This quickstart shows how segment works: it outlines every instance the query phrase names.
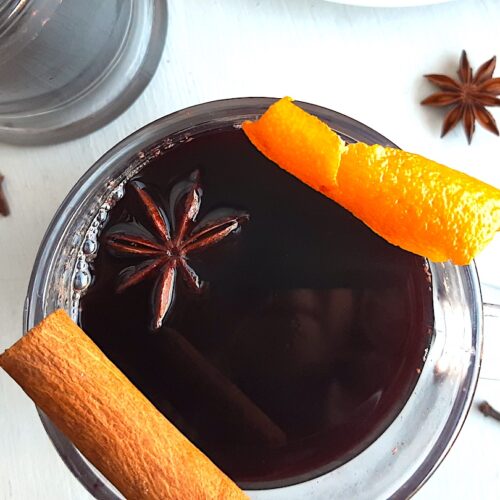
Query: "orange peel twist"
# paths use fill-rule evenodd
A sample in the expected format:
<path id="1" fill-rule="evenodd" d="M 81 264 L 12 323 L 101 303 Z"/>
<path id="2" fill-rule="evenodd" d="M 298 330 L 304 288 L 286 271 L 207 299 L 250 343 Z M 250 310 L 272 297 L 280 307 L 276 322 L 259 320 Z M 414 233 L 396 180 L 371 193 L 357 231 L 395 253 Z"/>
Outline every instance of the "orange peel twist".
<path id="1" fill-rule="evenodd" d="M 493 239 L 500 226 L 500 190 L 465 174 L 418 155 L 396 149 L 361 143 L 346 145 L 339 136 L 324 123 L 295 105 L 290 97 L 275 102 L 256 122 L 246 121 L 243 125 L 243 130 L 253 144 L 267 157 L 311 187 L 331 198 L 359 218 L 375 232 L 392 244 L 436 262 L 451 261 L 458 265 L 467 265 Z"/>

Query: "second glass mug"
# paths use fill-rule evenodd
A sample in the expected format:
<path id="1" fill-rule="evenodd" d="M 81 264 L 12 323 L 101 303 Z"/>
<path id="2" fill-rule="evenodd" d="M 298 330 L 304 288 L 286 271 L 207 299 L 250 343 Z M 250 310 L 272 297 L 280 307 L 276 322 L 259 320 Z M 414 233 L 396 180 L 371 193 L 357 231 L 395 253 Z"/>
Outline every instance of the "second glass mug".
<path id="1" fill-rule="evenodd" d="M 153 76 L 163 51 L 167 28 L 167 0 L 13 0 L 3 0 L 0 4 L 0 137 L 3 141 L 23 144 L 48 143 L 74 138 L 97 129 L 120 114 L 139 96 Z"/>
<path id="2" fill-rule="evenodd" d="M 478 276 L 475 265 L 459 267 L 449 263 L 429 264 L 433 284 L 434 334 L 422 372 L 412 393 L 401 412 L 383 433 L 367 448 L 343 465 L 314 479 L 282 488 L 247 491 L 251 498 L 258 500 L 287 500 L 295 498 L 354 498 L 358 499 L 391 498 L 406 498 L 416 491 L 434 471 L 451 447 L 463 424 L 472 401 L 479 374 L 483 333 L 483 307 Z M 205 132 L 238 126 L 246 119 L 255 119 L 275 100 L 268 98 L 237 98 L 202 104 L 166 116 L 137 131 L 117 145 L 96 162 L 76 184 L 60 207 L 46 233 L 34 265 L 24 311 L 24 331 L 28 330 L 56 308 L 64 308 L 76 319 L 75 300 L 89 281 L 84 247 L 96 243 L 87 238 L 90 229 L 103 224 L 110 208 L 123 190 L 124 183 L 142 169 L 149 161 L 177 143 Z M 96 469 L 91 466 L 68 439 L 58 431 L 44 414 L 40 413 L 43 424 L 58 452 L 68 467 L 95 498 L 105 500 L 121 498 L 120 494 Z M 305 103 L 297 104 L 326 122 L 348 142 L 362 141 L 396 147 L 389 140 L 355 120 L 325 108 Z"/>

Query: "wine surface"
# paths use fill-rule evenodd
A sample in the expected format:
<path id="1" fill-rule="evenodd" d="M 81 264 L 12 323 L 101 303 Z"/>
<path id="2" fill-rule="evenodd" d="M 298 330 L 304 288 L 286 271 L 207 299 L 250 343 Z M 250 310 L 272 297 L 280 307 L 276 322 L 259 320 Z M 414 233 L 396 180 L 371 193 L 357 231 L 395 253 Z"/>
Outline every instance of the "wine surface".
<path id="1" fill-rule="evenodd" d="M 424 260 L 384 241 L 344 209 L 291 176 L 263 157 L 248 141 L 240 129 L 228 129 L 206 133 L 178 145 L 152 161 L 136 178 L 170 219 L 177 219 L 172 209 L 174 188 L 198 171 L 201 197 L 200 213 L 187 234 L 209 213 L 243 213 L 249 216 L 239 228 L 213 244 L 188 253 L 186 261 L 205 285 L 197 294 L 177 272 L 172 303 L 160 329 L 150 328 L 156 304 L 154 291 L 159 269 L 118 294 L 117 283 L 124 269 L 145 262 L 136 256 L 118 256 L 106 246 L 106 237 L 123 222 L 144 231 L 144 215 L 139 213 L 136 193 L 126 185 L 124 198 L 112 209 L 93 268 L 94 282 L 81 301 L 80 324 L 98 345 L 162 413 L 234 480 L 246 488 L 274 487 L 299 482 L 335 468 L 363 450 L 382 433 L 402 409 L 417 381 L 433 326 L 432 295 Z M 170 229 L 175 237 L 179 222 L 172 220 Z"/>

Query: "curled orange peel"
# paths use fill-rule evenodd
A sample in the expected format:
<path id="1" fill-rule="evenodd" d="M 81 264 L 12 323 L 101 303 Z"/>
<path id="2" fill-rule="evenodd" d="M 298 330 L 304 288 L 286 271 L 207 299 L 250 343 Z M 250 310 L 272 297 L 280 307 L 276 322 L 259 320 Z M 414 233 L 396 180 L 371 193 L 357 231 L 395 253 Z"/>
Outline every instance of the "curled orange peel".
<path id="1" fill-rule="evenodd" d="M 335 184 L 341 156 L 346 147 L 344 141 L 323 122 L 316 117 L 304 111 L 293 103 L 291 97 L 285 97 L 270 106 L 260 119 L 254 122 L 249 121 L 243 122 L 243 130 L 254 145 L 260 151 L 267 157 L 314 189 L 324 193 L 329 189 L 331 185 Z"/>
<path id="2" fill-rule="evenodd" d="M 295 105 L 290 97 L 275 102 L 256 122 L 245 121 L 242 128 L 250 140 L 264 155 L 314 189 L 326 195 L 354 214 L 378 234 L 393 244 L 436 262 L 451 260 L 458 265 L 467 265 L 491 241 L 500 227 L 500 190 L 477 179 L 418 155 L 395 149 L 361 143 L 346 145 L 339 136 L 324 123 Z"/>

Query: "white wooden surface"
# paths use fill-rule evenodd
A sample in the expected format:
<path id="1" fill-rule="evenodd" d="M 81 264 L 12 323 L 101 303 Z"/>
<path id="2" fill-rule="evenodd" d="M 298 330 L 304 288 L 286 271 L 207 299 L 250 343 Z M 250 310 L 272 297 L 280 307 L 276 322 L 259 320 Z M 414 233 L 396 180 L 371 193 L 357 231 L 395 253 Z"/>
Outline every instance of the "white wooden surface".
<path id="1" fill-rule="evenodd" d="M 5 189 L 13 215 L 0 221 L 0 352 L 13 343 L 21 334 L 22 307 L 35 253 L 52 214 L 75 181 L 104 152 L 135 129 L 167 113 L 204 101 L 235 96 L 276 96 L 289 95 L 343 112 L 368 124 L 407 150 L 419 152 L 461 169 L 500 187 L 500 139 L 480 129 L 469 147 L 461 130 L 453 131 L 444 141 L 439 138 L 441 113 L 418 104 L 432 89 L 420 75 L 429 72 L 454 72 L 461 49 L 466 48 L 475 67 L 494 54 L 500 55 L 500 5 L 498 0 L 459 0 L 441 5 L 403 9 L 372 9 L 344 6 L 317 0 L 169 0 L 170 14 L 168 40 L 161 65 L 148 89 L 126 113 L 103 129 L 78 140 L 58 146 L 26 148 L 0 145 L 0 171 L 6 176 Z M 46 436 L 32 404 L 6 375 L 0 372 L 0 499 L 82 500 L 91 498 L 64 466 Z M 483 369 L 475 402 L 460 437 L 440 468 L 415 496 L 419 500 L 450 498 L 500 499 L 500 423 L 483 417 L 477 410 L 477 403 L 485 399 L 500 407 L 500 322 L 487 318 Z M 478 260 L 483 283 L 500 287 L 500 235 Z M 500 300 L 499 289 L 487 288 L 486 299 Z"/>

